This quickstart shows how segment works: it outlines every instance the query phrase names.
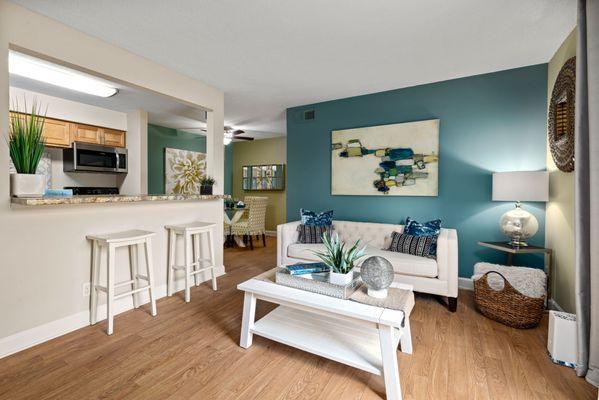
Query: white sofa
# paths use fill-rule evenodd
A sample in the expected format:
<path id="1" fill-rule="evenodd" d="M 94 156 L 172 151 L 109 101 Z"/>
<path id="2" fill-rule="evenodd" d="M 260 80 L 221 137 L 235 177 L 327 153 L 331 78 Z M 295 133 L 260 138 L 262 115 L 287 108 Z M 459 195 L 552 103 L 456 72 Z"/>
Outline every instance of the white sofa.
<path id="1" fill-rule="evenodd" d="M 390 261 L 394 268 L 396 281 L 413 285 L 415 291 L 447 297 L 449 311 L 455 311 L 457 307 L 458 285 L 458 246 L 457 231 L 453 229 L 441 229 L 437 244 L 437 259 L 428 258 L 384 250 L 390 246 L 392 231 L 403 232 L 403 225 L 342 221 L 334 221 L 333 226 L 340 239 L 351 244 L 360 239 L 363 244 L 367 246 L 365 258 L 376 255 L 383 257 Z M 312 252 L 323 250 L 323 244 L 304 244 L 298 243 L 298 231 L 299 221 L 279 225 L 277 229 L 277 259 L 278 265 L 288 265 L 303 262 L 319 261 L 318 257 Z"/>

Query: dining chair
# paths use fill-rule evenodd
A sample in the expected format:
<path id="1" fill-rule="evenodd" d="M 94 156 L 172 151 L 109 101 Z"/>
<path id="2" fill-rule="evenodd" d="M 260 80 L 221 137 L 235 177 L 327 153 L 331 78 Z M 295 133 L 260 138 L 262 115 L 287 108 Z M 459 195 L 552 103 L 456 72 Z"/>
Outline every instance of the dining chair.
<path id="1" fill-rule="evenodd" d="M 249 210 L 247 219 L 242 219 L 232 224 L 231 229 L 231 233 L 234 235 L 243 235 L 244 241 L 248 240 L 250 249 L 253 250 L 253 236 L 262 236 L 263 245 L 266 246 L 265 231 L 265 225 L 266 211 L 268 203 L 268 197 L 246 196 L 243 202 L 248 206 Z"/>

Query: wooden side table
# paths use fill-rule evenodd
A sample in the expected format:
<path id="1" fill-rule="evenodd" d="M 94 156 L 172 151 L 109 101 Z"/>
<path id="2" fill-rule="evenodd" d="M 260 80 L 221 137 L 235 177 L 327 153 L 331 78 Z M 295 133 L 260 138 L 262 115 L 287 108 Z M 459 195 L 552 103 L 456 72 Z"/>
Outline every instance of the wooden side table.
<path id="1" fill-rule="evenodd" d="M 509 266 L 513 265 L 513 258 L 514 254 L 521 254 L 544 253 L 544 270 L 547 276 L 547 302 L 551 297 L 551 288 L 552 284 L 551 275 L 552 249 L 532 245 L 515 247 L 506 242 L 485 242 L 479 241 L 478 245 L 507 253 L 507 265 Z"/>

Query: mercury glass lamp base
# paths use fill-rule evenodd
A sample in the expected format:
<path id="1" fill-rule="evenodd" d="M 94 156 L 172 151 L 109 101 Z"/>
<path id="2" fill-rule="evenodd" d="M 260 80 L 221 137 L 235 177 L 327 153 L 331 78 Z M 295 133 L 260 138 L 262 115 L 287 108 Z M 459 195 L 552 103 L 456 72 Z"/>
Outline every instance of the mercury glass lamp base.
<path id="1" fill-rule="evenodd" d="M 510 240 L 509 244 L 515 247 L 524 247 L 528 245 L 526 241 L 537 233 L 539 226 L 538 221 L 534 215 L 522 208 L 518 201 L 515 208 L 502 215 L 499 224 L 502 231 Z"/>
<path id="2" fill-rule="evenodd" d="M 369 288 L 367 291 L 368 296 L 381 299 L 386 298 L 388 294 L 388 290 L 386 289 L 377 290 L 371 289 Z"/>
<path id="3" fill-rule="evenodd" d="M 515 248 L 522 247 L 527 247 L 528 245 L 528 243 L 524 241 L 516 239 L 517 238 L 513 238 L 509 241 L 509 245 L 510 245 Z"/>

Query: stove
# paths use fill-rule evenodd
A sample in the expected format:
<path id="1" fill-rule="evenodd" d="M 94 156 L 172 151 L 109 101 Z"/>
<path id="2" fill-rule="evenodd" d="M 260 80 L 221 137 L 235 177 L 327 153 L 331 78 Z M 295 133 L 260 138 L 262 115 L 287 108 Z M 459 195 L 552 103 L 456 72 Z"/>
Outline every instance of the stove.
<path id="1" fill-rule="evenodd" d="M 118 195 L 120 190 L 116 187 L 64 187 L 64 189 L 70 189 L 73 191 L 73 195 Z"/>

